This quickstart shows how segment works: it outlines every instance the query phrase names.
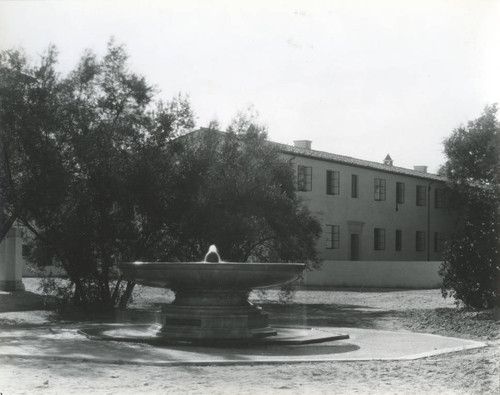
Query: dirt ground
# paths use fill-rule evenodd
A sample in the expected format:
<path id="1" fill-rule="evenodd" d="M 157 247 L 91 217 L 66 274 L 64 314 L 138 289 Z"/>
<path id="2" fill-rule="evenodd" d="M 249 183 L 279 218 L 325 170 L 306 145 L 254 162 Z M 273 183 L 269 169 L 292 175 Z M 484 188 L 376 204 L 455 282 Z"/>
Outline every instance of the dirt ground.
<path id="1" fill-rule="evenodd" d="M 66 362 L 58 359 L 6 357 L 0 357 L 0 391 L 2 395 L 25 394 L 59 394 L 63 395 L 102 394 L 348 394 L 431 394 L 438 393 L 461 394 L 500 394 L 500 319 L 498 311 L 477 312 L 457 309 L 451 300 L 444 300 L 438 290 L 299 290 L 290 304 L 277 304 L 277 293 L 271 291 L 264 295 L 254 293 L 251 299 L 270 313 L 274 324 L 353 327 L 390 330 L 406 330 L 485 341 L 489 345 L 483 348 L 406 361 L 381 361 L 275 364 L 257 364 L 253 366 L 152 366 L 94 363 L 83 361 Z M 62 319 L 53 309 L 52 301 L 38 294 L 36 279 L 24 280 L 28 292 L 0 293 L 0 331 L 7 326 L 34 326 Z M 144 288 L 136 293 L 131 309 L 151 308 L 153 303 L 166 301 L 173 296 L 162 290 Z"/>

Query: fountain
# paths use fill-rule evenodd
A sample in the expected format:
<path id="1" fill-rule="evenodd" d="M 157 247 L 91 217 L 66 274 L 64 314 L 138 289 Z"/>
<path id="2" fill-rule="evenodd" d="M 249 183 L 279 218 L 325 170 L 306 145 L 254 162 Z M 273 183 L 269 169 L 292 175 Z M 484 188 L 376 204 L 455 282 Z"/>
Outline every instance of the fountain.
<path id="1" fill-rule="evenodd" d="M 164 366 L 179 364 L 252 364 L 256 361 L 267 363 L 310 362 L 320 362 L 337 360 L 402 359 L 412 359 L 430 356 L 439 353 L 483 347 L 481 343 L 449 338 L 438 339 L 437 335 L 413 334 L 409 332 L 389 332 L 370 329 L 348 328 L 354 335 L 351 343 L 341 342 L 351 337 L 347 334 L 336 331 L 342 328 L 330 327 L 313 328 L 300 326 L 281 326 L 274 328 L 269 325 L 267 314 L 249 302 L 248 297 L 252 289 L 277 286 L 297 280 L 305 268 L 303 263 L 238 263 L 222 261 L 215 247 L 211 247 L 203 261 L 179 263 L 165 262 L 126 262 L 119 265 L 124 278 L 144 285 L 172 289 L 176 295 L 174 301 L 163 306 L 156 323 L 129 323 L 125 320 L 118 323 L 89 323 L 76 331 L 91 340 L 114 341 L 119 345 L 92 349 L 106 361 L 110 352 L 113 361 L 139 363 L 153 363 Z M 127 347 L 124 342 L 154 345 L 159 348 L 137 346 Z M 54 348 L 65 351 L 66 347 Z"/>
<path id="2" fill-rule="evenodd" d="M 245 341 L 277 335 L 277 331 L 268 324 L 268 315 L 259 307 L 253 305 L 247 300 L 252 289 L 273 287 L 289 283 L 298 279 L 305 268 L 305 264 L 299 263 L 239 263 L 222 261 L 215 246 L 211 246 L 203 262 L 123 262 L 119 267 L 124 278 L 142 285 L 172 289 L 175 294 L 175 299 L 172 303 L 163 305 L 158 322 L 148 330 L 157 336 L 170 341 Z"/>

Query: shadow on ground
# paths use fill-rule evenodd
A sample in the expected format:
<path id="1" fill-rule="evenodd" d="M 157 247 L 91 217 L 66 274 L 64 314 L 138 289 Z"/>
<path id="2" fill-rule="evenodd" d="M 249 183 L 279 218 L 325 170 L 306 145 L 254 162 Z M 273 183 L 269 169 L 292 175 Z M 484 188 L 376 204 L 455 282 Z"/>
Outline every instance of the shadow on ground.
<path id="1" fill-rule="evenodd" d="M 270 314 L 270 323 L 276 325 L 293 325 L 339 327 L 355 327 L 371 329 L 376 329 L 380 327 L 380 322 L 385 321 L 394 316 L 394 312 L 390 311 L 367 307 L 368 306 L 348 305 L 326 304 L 292 304 L 288 305 L 270 304 L 262 305 L 263 310 Z"/>

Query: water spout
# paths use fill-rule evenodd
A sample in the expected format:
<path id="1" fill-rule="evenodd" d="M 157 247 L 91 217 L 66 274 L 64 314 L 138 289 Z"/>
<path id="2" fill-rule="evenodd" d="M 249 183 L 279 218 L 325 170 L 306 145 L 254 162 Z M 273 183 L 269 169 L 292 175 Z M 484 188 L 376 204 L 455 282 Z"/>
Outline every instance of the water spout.
<path id="1" fill-rule="evenodd" d="M 215 245 L 210 245 L 209 249 L 206 255 L 205 254 L 204 262 L 209 263 L 217 263 L 221 262 L 221 260 L 217 249 Z"/>

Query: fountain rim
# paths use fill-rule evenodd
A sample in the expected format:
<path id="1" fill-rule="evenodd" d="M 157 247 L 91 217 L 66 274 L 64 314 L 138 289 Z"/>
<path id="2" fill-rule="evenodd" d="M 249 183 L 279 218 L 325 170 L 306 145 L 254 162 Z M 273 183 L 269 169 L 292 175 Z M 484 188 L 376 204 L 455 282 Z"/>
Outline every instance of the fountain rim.
<path id="1" fill-rule="evenodd" d="M 229 291 L 233 292 L 237 283 L 237 289 L 248 291 L 252 289 L 273 287 L 293 282 L 300 278 L 306 267 L 305 263 L 245 263 L 223 262 L 216 263 L 206 262 L 135 262 L 123 262 L 118 265 L 123 277 L 142 285 L 167 288 L 177 291 L 184 289 L 191 290 L 196 286 L 201 290 L 221 289 L 222 283 Z"/>
<path id="2" fill-rule="evenodd" d="M 125 264 L 144 265 L 142 264 L 151 265 L 155 264 L 168 265 L 207 265 L 211 266 L 218 265 L 229 265 L 248 266 L 252 265 L 273 266 L 288 266 L 286 265 L 295 266 L 306 266 L 306 263 L 290 262 L 233 262 L 229 261 L 211 262 L 198 261 L 198 262 L 191 261 L 185 262 L 175 262 L 153 261 L 124 261 L 119 263 L 121 265 Z"/>
<path id="3" fill-rule="evenodd" d="M 279 270 L 285 268 L 285 267 L 290 268 L 305 270 L 307 264 L 303 263 L 287 263 L 277 262 L 273 263 L 257 262 L 250 262 L 246 263 L 238 262 L 227 262 L 225 261 L 219 262 L 158 262 L 136 261 L 131 262 L 120 262 L 118 267 L 141 268 L 145 269 L 148 268 L 157 268 L 183 270 L 183 269 L 187 270 L 191 268 L 206 269 L 215 269 L 222 270 L 226 269 L 237 270 L 251 270 L 252 268 L 256 270 L 262 269 L 269 270 L 274 269 Z"/>

